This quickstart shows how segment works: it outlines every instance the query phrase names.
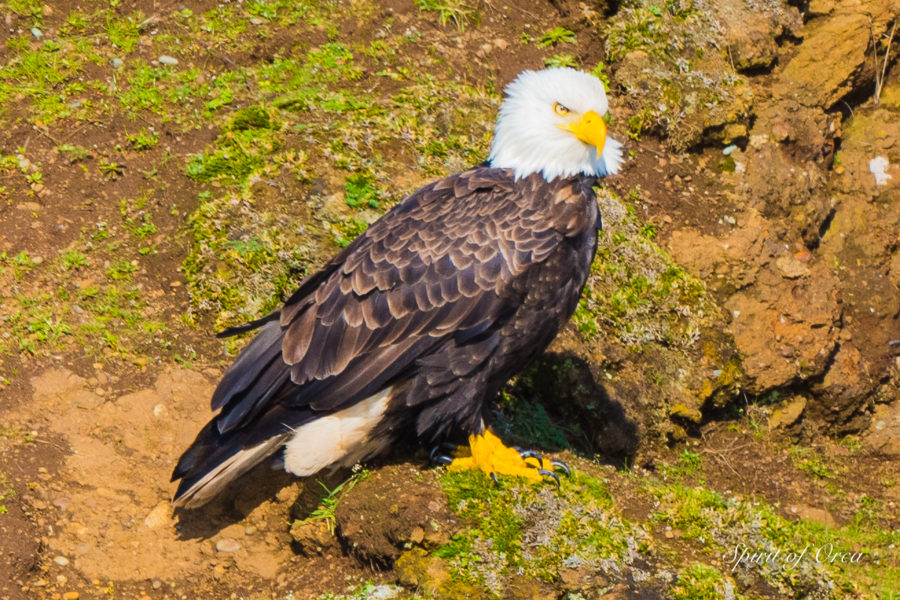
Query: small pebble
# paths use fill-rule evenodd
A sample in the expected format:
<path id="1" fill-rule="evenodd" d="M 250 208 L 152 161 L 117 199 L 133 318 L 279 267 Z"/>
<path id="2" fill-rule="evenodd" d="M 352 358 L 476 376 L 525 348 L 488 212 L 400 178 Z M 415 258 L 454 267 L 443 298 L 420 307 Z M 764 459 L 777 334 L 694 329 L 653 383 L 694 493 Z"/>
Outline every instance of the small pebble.
<path id="1" fill-rule="evenodd" d="M 238 551 L 241 547 L 239 543 L 235 540 L 230 538 L 225 538 L 217 541 L 216 546 L 216 551 L 221 552 L 234 552 Z"/>
<path id="2" fill-rule="evenodd" d="M 66 557 L 62 556 L 58 556 L 54 558 L 54 562 L 58 564 L 58 565 L 65 566 L 69 564 L 69 560 Z"/>
<path id="3" fill-rule="evenodd" d="M 260 25 L 264 23 L 265 22 L 261 19 L 257 17 L 252 17 L 249 21 L 251 24 L 256 25 Z"/>
<path id="4" fill-rule="evenodd" d="M 66 600 L 77 600 L 81 597 L 80 596 L 79 592 L 75 591 L 70 591 L 63 594 L 63 599 Z"/>
<path id="5" fill-rule="evenodd" d="M 246 526 L 244 533 L 246 536 L 250 536 L 255 535 L 255 534 L 257 530 L 256 528 L 252 526 L 248 526 L 247 528 Z"/>
<path id="6" fill-rule="evenodd" d="M 722 154 L 726 156 L 727 156 L 734 152 L 737 148 L 736 144 L 731 144 L 723 149 Z"/>
<path id="7" fill-rule="evenodd" d="M 173 66 L 178 64 L 178 60 L 172 56 L 163 55 L 158 58 L 158 63 L 165 65 Z"/>
<path id="8" fill-rule="evenodd" d="M 43 34 L 41 30 L 35 27 L 36 28 L 31 28 L 30 33 L 37 39 L 43 38 Z"/>
<path id="9" fill-rule="evenodd" d="M 116 57 L 111 60 L 111 63 L 113 67 L 117 69 L 123 67 L 124 63 L 123 59 Z"/>

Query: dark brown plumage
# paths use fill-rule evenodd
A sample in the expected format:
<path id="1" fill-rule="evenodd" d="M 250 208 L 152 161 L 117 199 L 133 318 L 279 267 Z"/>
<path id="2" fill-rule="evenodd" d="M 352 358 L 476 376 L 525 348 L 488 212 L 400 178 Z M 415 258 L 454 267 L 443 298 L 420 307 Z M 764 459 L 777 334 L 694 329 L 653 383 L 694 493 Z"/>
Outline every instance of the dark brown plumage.
<path id="1" fill-rule="evenodd" d="M 550 342 L 575 309 L 595 251 L 600 220 L 592 187 L 598 176 L 614 173 L 621 167 L 622 145 L 606 136 L 607 101 L 602 81 L 586 73 L 561 68 L 524 72 L 505 90 L 488 163 L 430 184 L 405 199 L 299 287 L 281 309 L 253 323 L 226 331 L 224 335 L 262 328 L 227 371 L 212 397 L 212 408 L 219 411 L 179 460 L 172 477 L 181 480 L 173 502 L 187 508 L 201 505 L 246 470 L 276 452 L 283 452 L 285 470 L 300 476 L 309 476 L 324 468 L 351 464 L 384 451 L 400 438 L 432 443 L 467 434 L 473 456 L 454 460 L 450 467 L 539 479 L 542 473 L 484 428 L 485 401 Z"/>
<path id="2" fill-rule="evenodd" d="M 363 446 L 347 453 L 348 459 L 359 460 L 386 447 L 397 438 L 415 436 L 425 444 L 481 431 L 484 405 L 512 375 L 546 347 L 574 311 L 593 258 L 600 221 L 592 187 L 595 177 L 583 176 L 546 180 L 539 172 L 516 181 L 511 170 L 482 166 L 442 179 L 419 190 L 390 211 L 316 273 L 303 281 L 281 310 L 247 326 L 226 331 L 225 335 L 256 327 L 263 328 L 224 375 L 212 398 L 212 410 L 220 410 L 178 462 L 172 479 L 181 479 L 174 502 L 188 506 L 204 503 L 226 483 L 280 448 L 298 428 L 390 388 L 387 407 Z M 244 451 L 245 455 L 235 467 L 227 462 Z"/>

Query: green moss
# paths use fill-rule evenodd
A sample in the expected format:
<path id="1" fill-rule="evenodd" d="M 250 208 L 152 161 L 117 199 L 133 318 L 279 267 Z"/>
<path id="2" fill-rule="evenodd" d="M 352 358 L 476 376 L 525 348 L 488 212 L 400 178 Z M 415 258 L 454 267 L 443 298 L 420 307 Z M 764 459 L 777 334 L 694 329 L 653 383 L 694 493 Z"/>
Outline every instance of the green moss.
<path id="1" fill-rule="evenodd" d="M 201 310 L 214 309 L 217 328 L 249 320 L 272 309 L 306 272 L 309 264 L 309 250 L 303 239 L 303 231 L 295 228 L 296 213 L 270 209 L 262 209 L 251 204 L 235 204 L 226 196 L 214 197 L 210 194 L 201 194 L 200 204 L 188 221 L 194 238 L 192 248 L 182 266 L 196 307 Z M 239 225 L 232 231 L 231 222 Z"/>
<path id="2" fill-rule="evenodd" d="M 434 554 L 450 562 L 452 576 L 460 580 L 483 585 L 495 595 L 503 595 L 506 578 L 521 577 L 555 581 L 563 569 L 576 568 L 601 572 L 606 560 L 621 565 L 626 564 L 629 549 L 646 546 L 646 534 L 623 519 L 615 512 L 610 496 L 603 483 L 592 477 L 576 472 L 557 489 L 547 484 L 526 484 L 514 478 L 500 477 L 501 485 L 496 487 L 482 472 L 449 472 L 440 478 L 449 503 L 466 522 L 467 528 Z"/>
<path id="3" fill-rule="evenodd" d="M 709 565 L 701 563 L 695 563 L 689 567 L 680 571 L 677 579 L 671 591 L 675 600 L 718 600 L 725 597 L 740 598 L 742 596 L 734 594 L 734 584 L 717 569 Z"/>
<path id="4" fill-rule="evenodd" d="M 900 532 L 882 530 L 876 517 L 881 509 L 876 502 L 861 500 L 856 519 L 844 527 L 834 527 L 803 519 L 788 520 L 778 514 L 775 508 L 762 500 L 727 497 L 709 489 L 685 485 L 681 474 L 676 473 L 672 483 L 648 481 L 644 488 L 656 497 L 659 503 L 653 518 L 683 539 L 699 545 L 703 554 L 711 561 L 724 559 L 727 566 L 741 572 L 749 570 L 787 597 L 799 594 L 807 595 L 814 590 L 823 598 L 839 598 L 848 593 L 861 597 L 877 597 L 895 588 L 900 578 L 900 544 Z M 716 580 L 715 574 L 703 567 L 693 572 L 683 573 L 679 580 L 686 598 L 692 593 L 707 593 L 711 582 Z M 747 559 L 738 560 L 744 548 L 751 552 L 777 553 L 774 559 L 755 562 Z M 670 477 L 674 471 L 663 470 Z"/>
<path id="5" fill-rule="evenodd" d="M 661 16 L 648 8 L 641 7 L 633 8 L 625 8 L 625 17 L 611 23 L 608 30 L 607 45 L 608 60 L 613 61 L 621 59 L 627 53 L 634 50 L 644 50 L 659 56 L 664 56 L 667 50 L 665 44 L 669 42 L 665 26 Z"/>
<path id="6" fill-rule="evenodd" d="M 345 200 L 348 206 L 355 208 L 367 206 L 378 209 L 380 193 L 371 178 L 364 174 L 353 174 L 346 178 L 344 187 L 345 193 Z"/>
<path id="7" fill-rule="evenodd" d="M 97 360 L 123 359 L 140 364 L 146 363 L 148 351 L 159 358 L 172 345 L 164 336 L 166 330 L 142 285 L 131 281 L 141 269 L 140 251 L 124 251 L 120 241 L 115 239 L 118 229 L 110 229 L 104 224 L 97 224 L 97 231 L 103 236 L 93 236 L 87 231 L 54 260 L 40 260 L 23 250 L 11 257 L 0 253 L 0 287 L 14 280 L 16 293 L 9 295 L 0 294 L 0 317 L 10 329 L 10 339 L 16 340 L 16 344 L 5 345 L 1 353 L 18 352 L 38 356 L 44 356 L 76 347 L 79 353 Z M 101 238 L 107 241 L 103 244 L 96 244 Z M 45 292 L 48 288 L 56 291 L 51 294 Z"/>
<path id="8" fill-rule="evenodd" d="M 661 475 L 665 481 L 676 481 L 684 483 L 688 479 L 701 474 L 702 458 L 700 454 L 687 450 L 683 450 L 678 457 L 678 462 L 673 465 L 666 462 L 661 462 L 658 468 Z"/>
<path id="9" fill-rule="evenodd" d="M 252 172 L 265 166 L 269 157 L 279 148 L 280 142 L 274 131 L 274 125 L 264 110 L 258 107 L 251 107 L 240 110 L 225 127 L 225 131 L 206 152 L 192 157 L 186 168 L 187 175 L 199 182 L 217 181 L 233 185 L 243 184 Z"/>
<path id="10" fill-rule="evenodd" d="M 354 218 L 350 218 L 332 224 L 332 228 L 335 233 L 335 242 L 339 248 L 343 248 L 347 246 L 359 235 L 367 229 L 368 223 L 362 220 Z"/>
<path id="11" fill-rule="evenodd" d="M 726 46 L 714 11 L 708 6 L 687 2 L 667 3 L 665 10 L 652 0 L 637 0 L 631 2 L 610 19 L 606 29 L 607 61 L 617 69 L 617 82 L 625 88 L 621 96 L 626 102 L 620 113 L 628 123 L 628 135 L 635 139 L 649 131 L 661 135 L 667 144 L 677 150 L 684 150 L 704 142 L 721 141 L 729 135 L 726 131 L 730 125 L 735 131 L 748 125 L 752 98 L 745 80 L 738 74 L 720 49 Z"/>
<path id="12" fill-rule="evenodd" d="M 600 201 L 604 224 L 599 240 L 597 254 L 592 265 L 592 272 L 573 318 L 577 330 L 589 340 L 602 333 L 613 336 L 633 347 L 639 347 L 648 342 L 660 342 L 671 346 L 686 347 L 693 344 L 706 317 L 716 315 L 718 311 L 701 282 L 672 261 L 670 256 L 654 243 L 656 225 L 639 220 L 630 204 L 624 204 L 614 195 L 600 190 Z"/>

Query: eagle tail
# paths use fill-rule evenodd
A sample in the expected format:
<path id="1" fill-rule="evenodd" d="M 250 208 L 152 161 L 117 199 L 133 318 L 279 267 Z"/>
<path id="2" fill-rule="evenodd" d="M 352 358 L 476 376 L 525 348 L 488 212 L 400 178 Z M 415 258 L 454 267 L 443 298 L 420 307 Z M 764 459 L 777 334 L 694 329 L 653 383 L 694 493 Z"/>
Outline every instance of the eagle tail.
<path id="1" fill-rule="evenodd" d="M 180 458 L 172 475 L 172 480 L 181 479 L 172 501 L 175 507 L 196 508 L 208 502 L 231 482 L 276 452 L 288 438 L 288 434 L 278 434 L 253 444 L 245 445 L 239 438 L 239 434 L 220 434 L 214 419 L 199 433 L 195 441 Z"/>

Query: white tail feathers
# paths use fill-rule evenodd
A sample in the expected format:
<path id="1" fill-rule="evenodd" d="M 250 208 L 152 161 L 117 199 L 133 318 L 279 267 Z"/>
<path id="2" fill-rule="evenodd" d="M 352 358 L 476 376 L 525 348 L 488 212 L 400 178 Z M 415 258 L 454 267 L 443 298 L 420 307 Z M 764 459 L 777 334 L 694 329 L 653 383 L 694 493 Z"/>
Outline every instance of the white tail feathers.
<path id="1" fill-rule="evenodd" d="M 349 407 L 303 425 L 295 430 L 286 445 L 284 459 L 286 471 L 299 476 L 309 476 L 329 466 L 349 466 L 367 457 L 377 454 L 389 444 L 390 440 L 373 439 L 370 435 L 383 417 L 389 405 L 391 387 L 376 394 Z"/>

